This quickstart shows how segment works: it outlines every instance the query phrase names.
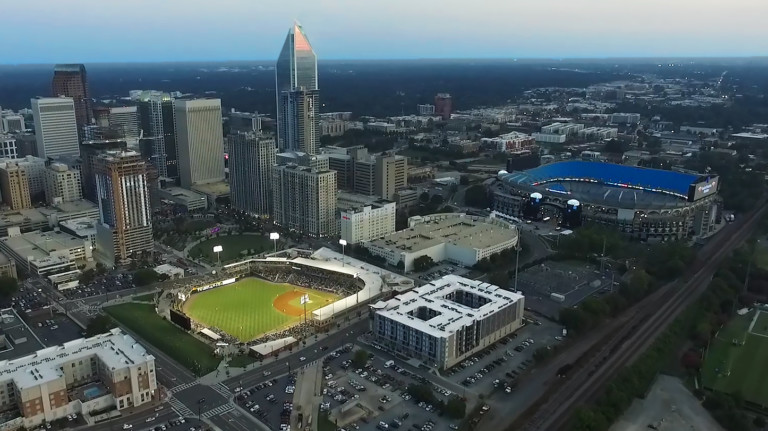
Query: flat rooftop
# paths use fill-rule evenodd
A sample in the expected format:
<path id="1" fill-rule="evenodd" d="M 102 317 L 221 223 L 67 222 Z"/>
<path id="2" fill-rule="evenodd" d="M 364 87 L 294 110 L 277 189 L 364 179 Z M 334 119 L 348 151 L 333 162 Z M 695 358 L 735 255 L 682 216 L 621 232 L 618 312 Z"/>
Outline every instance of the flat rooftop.
<path id="1" fill-rule="evenodd" d="M 190 190 L 178 187 L 166 187 L 168 188 L 159 189 L 158 192 L 162 198 L 168 196 L 181 200 L 186 201 L 202 200 L 206 199 L 205 194 Z"/>
<path id="2" fill-rule="evenodd" d="M 414 217 L 409 220 L 411 227 L 368 243 L 381 247 L 409 252 L 417 252 L 442 243 L 450 243 L 461 247 L 477 249 L 484 249 L 517 238 L 517 232 L 515 228 L 507 223 L 500 220 L 462 214 L 450 214 L 442 217 L 426 216 L 420 218 Z"/>
<path id="3" fill-rule="evenodd" d="M 382 301 L 372 306 L 378 314 L 435 337 L 447 337 L 462 328 L 487 317 L 503 308 L 514 304 L 524 297 L 520 294 L 504 290 L 497 286 L 483 282 L 469 279 L 450 274 L 407 292 L 387 301 Z M 472 295 L 484 303 L 475 308 L 453 299 L 449 299 L 457 294 Z"/>
<path id="4" fill-rule="evenodd" d="M 63 227 L 69 229 L 77 235 L 83 236 L 94 235 L 96 234 L 96 228 L 97 220 L 88 217 L 79 218 L 63 221 L 58 224 Z"/>
<path id="5" fill-rule="evenodd" d="M 0 310 L 2 317 L 0 320 L 0 334 L 5 335 L 7 345 L 4 347 L 0 347 L 0 367 L 2 367 L 2 361 L 6 361 L 28 355 L 45 347 L 34 334 L 24 321 L 18 315 L 12 308 Z"/>
<path id="6" fill-rule="evenodd" d="M 79 247 L 85 247 L 83 239 L 78 238 L 66 233 L 53 231 L 46 232 L 35 231 L 21 234 L 17 236 L 2 238 L 0 241 L 17 253 L 22 256 L 27 256 L 30 260 L 35 261 L 41 260 L 49 257 L 51 253 L 61 250 L 66 250 Z"/>
<path id="7" fill-rule="evenodd" d="M 217 196 L 224 196 L 230 194 L 230 187 L 228 183 L 221 181 L 223 182 L 218 182 L 203 184 L 197 184 L 192 186 L 193 191 L 197 191 L 206 195 Z"/>
<path id="8" fill-rule="evenodd" d="M 59 345 L 39 350 L 32 354 L 17 359 L 0 361 L 0 382 L 13 380 L 20 389 L 33 387 L 45 382 L 57 379 L 63 376 L 59 368 L 62 362 L 75 360 L 79 358 L 88 358 L 96 354 L 106 366 L 113 370 L 155 359 L 148 352 L 129 335 L 116 328 L 105 334 L 101 334 L 87 339 L 82 338 Z"/>

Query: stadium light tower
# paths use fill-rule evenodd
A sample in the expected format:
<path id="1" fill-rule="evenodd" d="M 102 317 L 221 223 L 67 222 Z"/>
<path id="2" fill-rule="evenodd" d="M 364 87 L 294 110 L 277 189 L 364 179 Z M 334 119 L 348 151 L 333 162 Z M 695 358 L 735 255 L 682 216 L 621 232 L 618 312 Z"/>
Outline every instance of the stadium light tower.
<path id="1" fill-rule="evenodd" d="M 275 232 L 271 233 L 270 234 L 270 239 L 274 241 L 274 251 L 276 254 L 277 250 L 277 241 L 280 237 L 279 233 Z"/>
<path id="2" fill-rule="evenodd" d="M 345 262 L 345 246 L 347 245 L 347 241 L 345 239 L 341 239 L 340 238 L 339 243 L 342 247 L 342 252 L 343 256 L 342 261 L 342 265 L 344 268 Z"/>
<path id="3" fill-rule="evenodd" d="M 214 251 L 217 255 L 218 265 L 221 266 L 220 255 L 220 254 L 223 250 L 223 248 L 221 245 L 217 245 L 213 247 L 213 253 Z"/>

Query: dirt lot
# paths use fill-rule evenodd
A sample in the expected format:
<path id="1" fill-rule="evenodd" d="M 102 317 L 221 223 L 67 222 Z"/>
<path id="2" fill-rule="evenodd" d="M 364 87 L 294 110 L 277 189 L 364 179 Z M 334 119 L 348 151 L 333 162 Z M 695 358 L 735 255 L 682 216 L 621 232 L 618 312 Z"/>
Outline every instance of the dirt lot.
<path id="1" fill-rule="evenodd" d="M 635 400 L 625 414 L 611 427 L 609 431 L 650 431 L 649 425 L 654 425 L 658 431 L 699 431 L 703 430 L 712 431 L 724 431 L 700 404 L 679 379 L 668 376 L 660 375 L 645 400 Z"/>

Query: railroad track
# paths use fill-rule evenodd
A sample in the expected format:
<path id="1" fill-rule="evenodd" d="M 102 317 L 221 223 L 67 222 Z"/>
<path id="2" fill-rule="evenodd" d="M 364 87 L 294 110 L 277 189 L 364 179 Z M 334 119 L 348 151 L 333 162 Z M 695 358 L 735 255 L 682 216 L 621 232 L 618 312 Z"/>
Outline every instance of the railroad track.
<path id="1" fill-rule="evenodd" d="M 624 326 L 597 353 L 592 355 L 581 367 L 559 385 L 557 392 L 552 394 L 519 429 L 526 431 L 538 431 L 564 429 L 574 408 L 597 395 L 605 384 L 623 367 L 635 360 L 677 316 L 688 305 L 694 301 L 707 287 L 718 266 L 731 251 L 747 239 L 765 212 L 764 201 L 759 208 L 751 213 L 741 225 L 729 231 L 720 233 L 721 237 L 705 246 L 700 253 L 690 273 L 678 283 L 672 283 L 662 288 L 644 300 L 639 307 L 632 311 Z"/>

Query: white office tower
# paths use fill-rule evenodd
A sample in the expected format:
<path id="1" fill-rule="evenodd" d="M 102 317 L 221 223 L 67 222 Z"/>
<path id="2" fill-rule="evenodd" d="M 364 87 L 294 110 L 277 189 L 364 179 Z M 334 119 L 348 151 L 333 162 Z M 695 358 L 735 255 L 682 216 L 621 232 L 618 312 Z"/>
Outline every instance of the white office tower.
<path id="1" fill-rule="evenodd" d="M 4 158 L 13 159 L 17 158 L 17 151 L 16 140 L 13 136 L 0 134 L 0 157 Z"/>
<path id="2" fill-rule="evenodd" d="M 196 184 L 203 184 L 223 181 L 225 177 L 223 136 L 221 103 L 220 99 L 197 99 L 193 100 L 177 100 L 174 107 L 179 161 L 179 172 L 181 187 L 190 187 Z"/>
<path id="3" fill-rule="evenodd" d="M 14 114 L 2 115 L 2 131 L 6 133 L 12 133 L 21 132 L 26 129 L 24 120 L 23 116 Z"/>
<path id="4" fill-rule="evenodd" d="M 74 101 L 67 97 L 59 97 L 55 98 L 41 98 L 31 99 L 31 103 L 35 127 L 37 156 L 43 158 L 65 155 L 79 155 L 79 143 Z"/>
<path id="5" fill-rule="evenodd" d="M 109 112 L 108 119 L 110 127 L 116 127 L 121 129 L 125 140 L 129 148 L 138 148 L 138 141 L 140 136 L 140 132 L 138 118 L 138 110 L 136 106 L 128 106 L 126 107 L 113 107 L 109 108 Z"/>
<path id="6" fill-rule="evenodd" d="M 45 187 L 46 201 L 52 205 L 64 202 L 78 201 L 82 199 L 82 190 L 81 175 L 78 170 L 71 169 L 66 165 L 62 163 L 53 163 L 45 170 Z"/>
<path id="7" fill-rule="evenodd" d="M 325 237 L 338 235 L 338 224 L 336 218 L 337 187 L 336 172 L 329 170 L 318 170 L 305 166 L 292 165 L 276 166 L 272 169 L 273 215 L 274 223 L 290 230 L 316 237 Z"/>
<path id="8" fill-rule="evenodd" d="M 275 164 L 276 156 L 276 146 L 274 138 L 261 137 L 253 133 L 239 133 L 229 137 L 229 160 L 231 199 L 234 208 L 257 216 L 269 216 L 271 212 L 272 198 L 272 168 Z"/>
<path id="9" fill-rule="evenodd" d="M 375 176 L 376 194 L 387 200 L 393 200 L 395 192 L 407 188 L 407 158 L 399 155 L 392 156 L 379 156 L 376 160 L 376 172 Z"/>

